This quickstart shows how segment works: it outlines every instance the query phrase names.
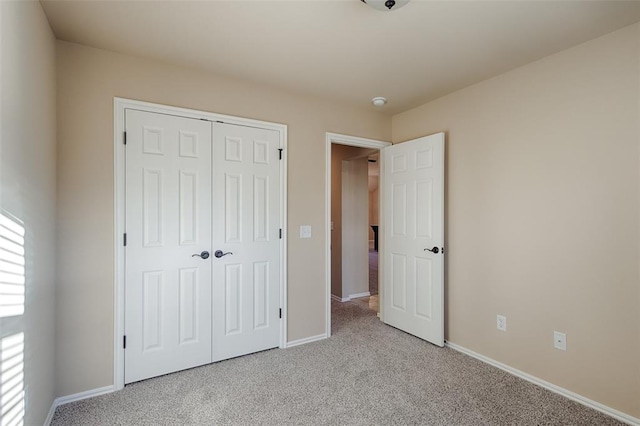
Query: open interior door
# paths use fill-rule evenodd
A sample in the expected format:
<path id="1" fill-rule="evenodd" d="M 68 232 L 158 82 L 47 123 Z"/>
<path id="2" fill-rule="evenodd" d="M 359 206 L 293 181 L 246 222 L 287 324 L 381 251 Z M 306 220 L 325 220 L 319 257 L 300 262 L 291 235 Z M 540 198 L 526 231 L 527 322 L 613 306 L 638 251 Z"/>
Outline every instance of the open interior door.
<path id="1" fill-rule="evenodd" d="M 383 271 L 382 317 L 384 322 L 439 346 L 444 346 L 444 149 L 444 132 L 384 148 L 381 174 L 382 190 L 382 204 L 384 213 L 382 253 L 384 257 Z"/>

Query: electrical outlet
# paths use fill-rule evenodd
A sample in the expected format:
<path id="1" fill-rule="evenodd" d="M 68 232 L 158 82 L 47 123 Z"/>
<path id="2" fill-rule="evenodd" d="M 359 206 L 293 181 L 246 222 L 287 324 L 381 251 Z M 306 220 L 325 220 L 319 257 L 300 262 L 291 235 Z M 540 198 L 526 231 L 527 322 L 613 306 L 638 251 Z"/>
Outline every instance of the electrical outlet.
<path id="1" fill-rule="evenodd" d="M 554 348 L 561 350 L 566 350 L 566 344 L 567 346 L 566 338 L 566 334 L 561 332 L 554 331 L 553 338 L 554 336 Z"/>
<path id="2" fill-rule="evenodd" d="M 501 315 L 497 315 L 497 329 L 502 331 L 506 331 L 507 329 L 507 320 L 506 316 Z"/>

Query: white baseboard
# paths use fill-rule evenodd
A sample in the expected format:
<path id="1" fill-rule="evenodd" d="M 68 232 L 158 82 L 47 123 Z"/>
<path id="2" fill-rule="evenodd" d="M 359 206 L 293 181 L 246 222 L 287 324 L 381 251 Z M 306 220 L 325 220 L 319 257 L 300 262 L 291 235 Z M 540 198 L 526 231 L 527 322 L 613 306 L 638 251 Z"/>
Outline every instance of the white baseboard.
<path id="1" fill-rule="evenodd" d="M 53 418 L 55 411 L 57 407 L 68 403 L 77 401 L 101 395 L 113 392 L 115 391 L 115 387 L 112 385 L 104 387 L 82 392 L 66 396 L 56 398 L 53 403 L 46 420 L 45 421 L 44 426 L 49 426 Z"/>
<path id="2" fill-rule="evenodd" d="M 509 373 L 574 401 L 610 416 L 618 420 L 633 426 L 640 426 L 640 419 L 629 415 L 620 411 L 590 399 L 541 379 L 485 356 L 463 347 L 447 341 L 445 345 L 457 351 L 472 357 Z"/>
<path id="3" fill-rule="evenodd" d="M 349 298 L 350 300 L 364 297 L 370 297 L 370 292 L 368 291 L 366 292 L 358 293 L 349 295 Z"/>
<path id="4" fill-rule="evenodd" d="M 53 419 L 54 414 L 57 407 L 54 400 L 51 406 L 48 414 L 45 420 L 44 425 L 45 426 L 49 426 L 51 423 Z"/>
<path id="5" fill-rule="evenodd" d="M 350 297 L 342 298 L 333 294 L 331 296 L 332 301 L 333 300 L 339 302 L 346 302 L 350 301 Z"/>
<path id="6" fill-rule="evenodd" d="M 290 348 L 292 347 L 310 343 L 317 341 L 319 341 L 327 338 L 327 334 L 321 334 L 319 335 L 313 336 L 293 341 L 287 342 L 286 347 L 286 348 Z"/>
<path id="7" fill-rule="evenodd" d="M 342 298 L 333 294 L 331 294 L 331 299 L 338 302 L 348 302 L 354 299 L 366 297 L 371 297 L 370 292 L 362 292 L 364 293 L 360 293 L 352 294 L 344 298 Z"/>

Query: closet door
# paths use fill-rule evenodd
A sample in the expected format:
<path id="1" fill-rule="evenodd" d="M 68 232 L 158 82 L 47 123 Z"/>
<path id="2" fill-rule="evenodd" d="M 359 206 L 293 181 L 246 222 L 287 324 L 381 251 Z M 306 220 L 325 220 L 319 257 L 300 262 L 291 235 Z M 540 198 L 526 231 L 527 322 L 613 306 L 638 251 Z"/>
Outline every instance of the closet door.
<path id="1" fill-rule="evenodd" d="M 125 384 L 211 362 L 211 258 L 204 252 L 211 252 L 211 192 L 211 122 L 128 109 L 125 114 L 127 140 L 126 149 L 126 171 L 125 324 L 126 338 L 125 361 Z"/>
<path id="2" fill-rule="evenodd" d="M 280 281 L 282 272 L 280 218 L 281 194 L 279 147 L 279 133 L 275 131 L 142 111 L 128 108 L 125 113 L 125 128 L 127 133 L 126 160 L 125 335 L 125 384 L 136 381 L 279 346 L 280 340 Z"/>
<path id="3" fill-rule="evenodd" d="M 280 249 L 280 183 L 279 134 L 275 131 L 215 122 L 213 126 L 214 145 L 213 232 L 214 250 L 220 251 L 213 261 L 213 329 L 214 333 L 213 350 L 213 360 L 217 361 L 279 346 L 280 337 L 279 292 L 281 268 Z"/>

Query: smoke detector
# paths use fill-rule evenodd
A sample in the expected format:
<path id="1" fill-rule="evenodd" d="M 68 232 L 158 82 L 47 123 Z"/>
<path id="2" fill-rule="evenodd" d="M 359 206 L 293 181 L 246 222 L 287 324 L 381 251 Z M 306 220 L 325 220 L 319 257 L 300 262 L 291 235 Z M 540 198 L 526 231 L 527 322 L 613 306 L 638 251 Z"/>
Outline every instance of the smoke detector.
<path id="1" fill-rule="evenodd" d="M 387 103 L 387 99 L 383 97 L 374 97 L 372 100 L 372 104 L 377 107 L 381 107 L 385 105 Z"/>

